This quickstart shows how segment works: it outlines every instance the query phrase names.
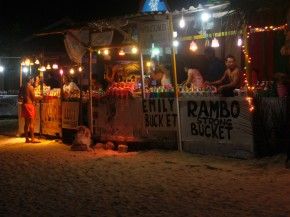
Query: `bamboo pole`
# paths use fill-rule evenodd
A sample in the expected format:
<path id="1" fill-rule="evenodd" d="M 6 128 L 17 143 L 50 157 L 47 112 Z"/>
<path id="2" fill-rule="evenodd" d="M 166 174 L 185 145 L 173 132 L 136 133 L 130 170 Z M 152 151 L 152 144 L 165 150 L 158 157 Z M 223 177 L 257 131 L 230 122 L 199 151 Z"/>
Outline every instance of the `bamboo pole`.
<path id="1" fill-rule="evenodd" d="M 174 48 L 172 46 L 172 67 L 174 78 L 174 86 L 176 103 L 177 121 L 177 127 L 178 133 L 177 131 L 178 148 L 181 153 L 183 151 L 181 135 L 181 122 L 180 117 L 179 98 L 179 90 L 177 82 L 177 78 L 176 61 L 176 53 Z M 169 18 L 170 32 L 169 30 L 170 38 L 170 42 L 172 42 L 173 36 L 173 25 L 172 14 L 169 14 Z"/>

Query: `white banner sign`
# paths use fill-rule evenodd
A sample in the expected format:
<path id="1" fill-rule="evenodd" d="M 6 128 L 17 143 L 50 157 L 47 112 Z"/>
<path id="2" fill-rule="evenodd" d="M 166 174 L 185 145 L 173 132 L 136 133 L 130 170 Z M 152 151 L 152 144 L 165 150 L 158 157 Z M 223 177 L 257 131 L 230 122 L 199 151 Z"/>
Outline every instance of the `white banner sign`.
<path id="1" fill-rule="evenodd" d="M 189 142 L 196 146 L 201 146 L 216 147 L 215 153 L 217 149 L 222 149 L 226 147 L 232 150 L 241 150 L 249 152 L 253 152 L 253 134 L 251 120 L 251 114 L 249 110 L 249 103 L 245 98 L 227 97 L 229 98 L 215 97 L 194 97 L 196 98 L 189 99 L 185 101 L 181 101 L 180 111 L 181 117 L 181 123 L 182 141 Z"/>
<path id="2" fill-rule="evenodd" d="M 62 128 L 69 129 L 76 129 L 78 125 L 79 113 L 79 102 L 62 102 Z"/>

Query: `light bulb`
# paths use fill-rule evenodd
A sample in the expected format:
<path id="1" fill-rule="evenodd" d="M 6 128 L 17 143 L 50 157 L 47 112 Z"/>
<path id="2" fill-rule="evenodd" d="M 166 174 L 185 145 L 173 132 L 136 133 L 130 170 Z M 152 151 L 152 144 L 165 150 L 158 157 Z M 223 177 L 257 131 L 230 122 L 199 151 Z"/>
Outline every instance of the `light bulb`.
<path id="1" fill-rule="evenodd" d="M 184 28 L 185 26 L 185 21 L 183 17 L 182 17 L 179 23 L 180 28 Z"/>
<path id="2" fill-rule="evenodd" d="M 211 17 L 212 16 L 208 13 L 204 12 L 203 14 L 202 12 L 201 19 L 203 22 L 207 22 Z"/>
<path id="3" fill-rule="evenodd" d="M 131 50 L 131 51 L 133 54 L 137 54 L 138 50 L 137 47 L 133 47 Z"/>
<path id="4" fill-rule="evenodd" d="M 178 47 L 179 45 L 179 41 L 178 40 L 174 40 L 173 43 L 173 44 L 174 47 Z"/>
<path id="5" fill-rule="evenodd" d="M 240 38 L 238 38 L 237 45 L 237 46 L 241 47 L 243 43 L 242 39 Z"/>

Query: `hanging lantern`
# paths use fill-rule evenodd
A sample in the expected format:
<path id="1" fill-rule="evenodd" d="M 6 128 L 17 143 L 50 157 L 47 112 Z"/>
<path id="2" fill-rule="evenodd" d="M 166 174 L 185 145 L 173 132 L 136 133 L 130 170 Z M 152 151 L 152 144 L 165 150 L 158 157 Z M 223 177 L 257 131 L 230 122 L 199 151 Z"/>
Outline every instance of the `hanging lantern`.
<path id="1" fill-rule="evenodd" d="M 125 53 L 123 49 L 122 48 L 119 52 L 119 56 L 125 56 Z"/>
<path id="2" fill-rule="evenodd" d="M 40 61 L 37 59 L 36 58 L 35 64 L 38 65 L 40 64 Z"/>
<path id="3" fill-rule="evenodd" d="M 192 41 L 190 44 L 190 48 L 189 49 L 194 52 L 198 50 L 198 47 L 195 41 Z"/>
<path id="4" fill-rule="evenodd" d="M 101 54 L 101 50 L 98 50 L 97 54 L 98 52 L 99 56 Z"/>
<path id="5" fill-rule="evenodd" d="M 59 72 L 62 77 L 64 73 L 63 69 L 60 69 Z"/>
<path id="6" fill-rule="evenodd" d="M 82 72 L 83 70 L 82 66 L 81 68 L 80 66 L 78 69 L 79 72 Z"/>
<path id="7" fill-rule="evenodd" d="M 212 40 L 211 47 L 216 48 L 220 46 L 219 43 L 218 39 L 215 38 Z"/>
<path id="8" fill-rule="evenodd" d="M 58 65 L 57 64 L 53 64 L 52 68 L 54 69 L 58 69 Z"/>
<path id="9" fill-rule="evenodd" d="M 179 23 L 180 28 L 184 28 L 185 26 L 185 21 L 183 15 Z"/>
<path id="10" fill-rule="evenodd" d="M 49 63 L 46 67 L 47 70 L 50 70 L 51 68 L 50 64 Z"/>
<path id="11" fill-rule="evenodd" d="M 147 63 L 146 61 L 146 65 L 148 68 L 152 66 L 152 64 L 149 60 Z"/>
<path id="12" fill-rule="evenodd" d="M 41 66 L 39 69 L 39 71 L 43 72 L 46 71 L 46 67 L 45 66 Z"/>

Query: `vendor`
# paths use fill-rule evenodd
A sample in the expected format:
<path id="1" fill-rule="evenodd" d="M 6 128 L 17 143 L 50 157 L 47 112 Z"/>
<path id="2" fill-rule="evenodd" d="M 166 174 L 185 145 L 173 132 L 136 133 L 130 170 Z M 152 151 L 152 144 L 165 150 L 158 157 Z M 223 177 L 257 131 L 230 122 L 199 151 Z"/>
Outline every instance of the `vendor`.
<path id="1" fill-rule="evenodd" d="M 169 88 L 172 87 L 171 81 L 169 73 L 169 72 L 170 71 L 163 66 L 161 65 L 157 67 L 156 68 L 151 75 L 152 82 L 150 83 L 154 86 L 161 86 L 165 88 Z"/>
<path id="2" fill-rule="evenodd" d="M 64 75 L 63 78 L 63 91 L 65 96 L 69 96 L 70 94 L 79 93 L 80 91 L 80 90 L 76 84 L 72 81 L 71 80 L 69 76 L 68 75 Z"/>
<path id="3" fill-rule="evenodd" d="M 206 82 L 207 84 L 212 85 L 218 86 L 218 93 L 222 94 L 222 96 L 234 96 L 233 90 L 239 88 L 240 88 L 240 71 L 237 65 L 235 57 L 231 55 L 228 55 L 226 58 L 225 65 L 226 63 L 226 70 L 224 74 L 221 79 L 213 82 Z"/>

